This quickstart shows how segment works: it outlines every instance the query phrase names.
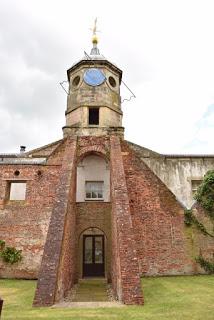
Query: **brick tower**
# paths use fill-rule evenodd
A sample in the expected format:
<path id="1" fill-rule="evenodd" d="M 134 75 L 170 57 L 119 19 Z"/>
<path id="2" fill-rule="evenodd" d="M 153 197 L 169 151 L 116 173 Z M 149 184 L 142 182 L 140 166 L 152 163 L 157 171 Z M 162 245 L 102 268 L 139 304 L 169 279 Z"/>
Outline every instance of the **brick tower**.
<path id="1" fill-rule="evenodd" d="M 97 46 L 98 41 L 95 30 L 92 40 L 93 47 L 90 53 L 70 68 L 67 72 L 69 87 L 66 115 L 66 124 L 63 128 L 63 138 L 59 152 L 62 162 L 61 172 L 58 183 L 40 270 L 34 304 L 35 306 L 50 305 L 64 298 L 75 283 L 82 277 L 105 277 L 112 285 L 113 291 L 116 299 L 127 304 L 143 304 L 140 280 L 140 275 L 128 197 L 120 145 L 123 140 L 124 129 L 122 125 L 122 117 L 120 93 L 120 88 L 122 73 L 120 69 L 101 55 Z"/>

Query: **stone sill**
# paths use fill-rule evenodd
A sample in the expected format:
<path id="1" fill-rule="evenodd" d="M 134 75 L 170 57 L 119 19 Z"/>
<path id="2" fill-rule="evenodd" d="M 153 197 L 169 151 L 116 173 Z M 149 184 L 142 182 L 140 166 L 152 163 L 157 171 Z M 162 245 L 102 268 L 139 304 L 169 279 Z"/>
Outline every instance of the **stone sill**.
<path id="1" fill-rule="evenodd" d="M 111 201 L 104 201 L 104 199 L 102 200 L 91 200 L 93 201 L 89 200 L 81 201 L 76 201 L 77 204 L 81 204 L 88 203 L 86 204 L 91 203 L 106 203 L 104 204 L 109 203 L 111 203 Z"/>
<path id="2" fill-rule="evenodd" d="M 25 206 L 30 204 L 25 201 L 27 200 L 9 200 L 11 201 L 7 201 L 5 204 L 5 207 L 10 206 Z"/>
<path id="3" fill-rule="evenodd" d="M 92 201 L 97 201 L 101 202 L 99 201 L 103 202 L 104 200 L 104 198 L 98 198 L 100 199 L 96 198 L 85 198 L 85 202 Z"/>

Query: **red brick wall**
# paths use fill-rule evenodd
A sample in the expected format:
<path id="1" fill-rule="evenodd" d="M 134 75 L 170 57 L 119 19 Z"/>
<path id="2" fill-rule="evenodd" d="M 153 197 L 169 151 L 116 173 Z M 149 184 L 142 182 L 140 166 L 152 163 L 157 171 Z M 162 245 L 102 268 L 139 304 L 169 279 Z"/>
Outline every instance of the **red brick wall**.
<path id="1" fill-rule="evenodd" d="M 75 212 L 74 208 L 75 178 L 76 139 L 68 138 L 65 142 L 65 149 L 62 161 L 62 168 L 57 187 L 55 199 L 46 241 L 37 286 L 34 302 L 34 306 L 40 306 L 51 305 L 66 295 L 74 280 L 75 264 Z"/>
<path id="2" fill-rule="evenodd" d="M 105 135 L 106 136 L 95 137 L 97 136 L 91 136 L 79 137 L 78 140 L 78 162 L 88 154 L 93 153 L 98 154 L 104 157 L 108 160 L 109 158 L 109 137 Z"/>
<path id="3" fill-rule="evenodd" d="M 65 145 L 66 147 L 65 140 L 64 138 L 57 146 L 49 156 L 48 159 L 47 163 L 50 165 L 61 165 L 62 161 L 62 157 L 65 151 Z"/>
<path id="4" fill-rule="evenodd" d="M 82 203 L 77 203 L 77 223 L 76 256 L 78 260 L 78 267 L 76 271 L 76 278 L 81 277 L 81 259 L 82 251 L 80 237 L 81 233 L 85 230 L 91 227 L 95 227 L 103 231 L 106 237 L 107 244 L 106 251 L 106 260 L 107 277 L 110 281 L 111 276 L 110 271 L 111 255 L 110 251 L 111 243 L 111 234 L 110 230 L 111 226 L 111 216 L 110 218 L 111 210 L 111 204 L 102 202 L 86 202 Z M 109 159 L 109 137 L 105 135 L 106 136 L 96 137 L 87 136 L 78 138 L 78 157 L 77 162 L 81 161 L 84 157 L 90 154 L 96 154 L 100 156 L 105 158 L 108 163 Z"/>
<path id="5" fill-rule="evenodd" d="M 162 182 L 133 151 L 126 142 L 122 143 L 123 160 L 132 218 L 137 250 L 142 273 L 148 275 L 163 275 L 191 273 L 193 267 L 192 262 L 187 253 L 188 242 L 184 232 L 185 227 L 184 222 L 183 209 L 176 200 L 175 197 Z"/>
<path id="6" fill-rule="evenodd" d="M 31 165 L 0 165 L 0 193 L 1 197 L 0 216 L 0 239 L 4 240 L 8 246 L 12 246 L 22 250 L 22 261 L 11 266 L 3 262 L 0 258 L 0 277 L 25 278 L 36 278 L 38 275 L 38 270 L 40 265 L 50 217 L 60 170 L 61 166 Z M 25 201 L 8 201 L 9 197 L 9 182 L 14 180 L 18 180 L 26 181 L 27 185 Z M 19 177 L 14 175 L 15 169 L 20 171 Z M 39 169 L 42 174 L 38 175 Z"/>
<path id="7" fill-rule="evenodd" d="M 64 232 L 60 262 L 57 278 L 57 290 L 55 298 L 55 301 L 59 301 L 66 296 L 74 283 L 76 279 L 75 276 L 77 262 L 76 253 L 76 220 L 75 187 L 76 183 L 75 178 L 75 167 L 73 167 L 72 178 L 70 186 L 69 198 L 68 203 L 67 210 L 67 214 L 65 220 Z"/>
<path id="8" fill-rule="evenodd" d="M 62 140 L 50 156 L 46 165 L 0 165 L 0 239 L 5 240 L 7 244 L 23 250 L 23 260 L 17 264 L 9 266 L 0 260 L 0 277 L 36 278 L 40 264 L 49 224 L 50 224 L 35 300 L 35 305 L 50 305 L 66 295 L 80 274 L 80 270 L 77 264 L 79 249 L 78 245 L 80 234 L 86 229 L 92 227 L 100 228 L 106 235 L 108 248 L 107 259 L 108 279 L 112 278 L 113 289 L 116 297 L 128 304 L 138 304 L 143 302 L 139 274 L 152 275 L 185 274 L 197 272 L 203 272 L 195 262 L 195 258 L 201 249 L 206 259 L 211 259 L 213 252 L 213 239 L 206 237 L 194 229 L 186 228 L 184 224 L 183 210 L 171 192 L 126 143 L 115 136 L 110 137 L 80 137 L 76 140 L 71 138 Z M 89 153 L 96 153 L 111 161 L 111 189 L 112 203 L 75 203 L 76 163 Z M 15 169 L 20 171 L 18 178 L 27 182 L 27 196 L 25 202 L 10 202 L 7 197 L 8 189 L 8 182 L 15 178 L 14 173 Z M 199 210 L 195 213 L 208 227 L 212 227 L 204 213 Z M 38 175 L 38 169 L 43 173 Z"/>
<path id="9" fill-rule="evenodd" d="M 142 304 L 143 302 L 137 254 L 134 235 L 135 230 L 133 228 L 130 208 L 125 177 L 123 165 L 119 138 L 115 136 L 111 136 L 110 140 L 111 144 L 111 184 L 112 206 L 112 282 L 115 295 L 118 299 L 126 304 Z"/>
<path id="10" fill-rule="evenodd" d="M 106 235 L 106 236 L 110 237 L 111 229 L 111 216 L 110 218 L 111 210 L 111 203 L 98 201 L 91 202 L 87 201 L 89 202 L 83 202 L 77 203 L 76 207 L 77 211 L 77 237 L 79 237 L 82 232 L 87 229 L 91 227 L 95 227 L 103 231 Z"/>
<path id="11" fill-rule="evenodd" d="M 106 244 L 105 249 L 105 258 L 106 276 L 109 282 L 111 279 L 110 269 L 111 261 L 111 203 L 103 202 L 98 202 L 87 202 L 77 203 L 76 209 L 77 209 L 76 240 L 76 257 L 78 257 L 78 265 L 76 279 L 81 278 L 82 276 L 82 267 L 81 269 L 82 261 L 82 257 L 83 253 L 82 251 L 81 234 L 87 229 L 92 227 L 100 229 L 104 233 L 105 237 Z"/>

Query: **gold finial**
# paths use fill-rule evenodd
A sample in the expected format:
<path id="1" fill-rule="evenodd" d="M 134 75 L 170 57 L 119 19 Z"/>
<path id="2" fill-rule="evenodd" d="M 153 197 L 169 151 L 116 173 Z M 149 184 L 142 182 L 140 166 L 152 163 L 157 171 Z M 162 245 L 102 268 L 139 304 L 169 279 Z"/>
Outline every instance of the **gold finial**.
<path id="1" fill-rule="evenodd" d="M 95 18 L 94 25 L 92 29 L 91 29 L 93 33 L 92 38 L 92 42 L 93 44 L 97 44 L 98 43 L 97 30 L 98 32 L 97 27 L 97 18 Z"/>

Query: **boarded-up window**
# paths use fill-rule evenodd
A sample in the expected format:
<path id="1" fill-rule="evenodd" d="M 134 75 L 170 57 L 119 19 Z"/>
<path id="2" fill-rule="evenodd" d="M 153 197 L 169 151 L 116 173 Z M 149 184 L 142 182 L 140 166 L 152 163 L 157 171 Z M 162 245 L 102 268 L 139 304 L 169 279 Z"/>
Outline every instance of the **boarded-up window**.
<path id="1" fill-rule="evenodd" d="M 202 182 L 203 181 L 199 179 L 197 180 L 191 180 L 192 192 L 193 196 L 197 190 L 199 186 Z"/>
<path id="2" fill-rule="evenodd" d="M 26 183 L 24 182 L 11 182 L 10 185 L 10 189 L 9 200 L 25 200 L 26 196 Z"/>

